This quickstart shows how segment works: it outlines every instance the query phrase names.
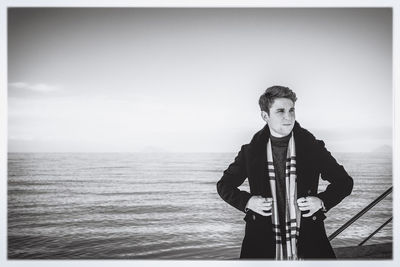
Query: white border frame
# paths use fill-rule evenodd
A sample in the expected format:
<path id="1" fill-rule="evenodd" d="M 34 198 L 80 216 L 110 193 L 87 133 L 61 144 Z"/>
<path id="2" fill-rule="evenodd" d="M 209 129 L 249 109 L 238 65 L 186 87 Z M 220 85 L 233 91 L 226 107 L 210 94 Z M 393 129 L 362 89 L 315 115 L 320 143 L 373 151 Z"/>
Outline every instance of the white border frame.
<path id="1" fill-rule="evenodd" d="M 326 266 L 334 266 L 338 264 L 349 266 L 360 264 L 365 267 L 380 265 L 380 267 L 393 266 L 400 266 L 400 227 L 398 219 L 400 215 L 399 172 L 400 161 L 399 152 L 399 124 L 395 122 L 400 116 L 399 98 L 400 56 L 399 52 L 400 20 L 400 1 L 392 0 L 301 0 L 252 0 L 248 1 L 242 0 L 174 0 L 114 0 L 68 0 L 0 0 L 0 34 L 1 38 L 0 49 L 0 158 L 0 266 L 7 266 L 71 266 L 76 265 L 97 266 L 162 266 L 198 266 L 208 265 L 229 266 L 264 266 L 268 264 L 283 266 L 318 266 L 322 263 Z M 393 260 L 379 260 L 323 261 L 278 262 L 262 261 L 236 261 L 182 260 L 178 261 L 172 260 L 51 260 L 7 260 L 7 135 L 8 131 L 7 94 L 7 9 L 11 7 L 200 7 L 226 7 L 240 8 L 249 7 L 314 7 L 318 8 L 339 7 L 390 7 L 393 11 L 392 75 L 393 79 L 393 182 L 394 189 L 393 196 Z"/>

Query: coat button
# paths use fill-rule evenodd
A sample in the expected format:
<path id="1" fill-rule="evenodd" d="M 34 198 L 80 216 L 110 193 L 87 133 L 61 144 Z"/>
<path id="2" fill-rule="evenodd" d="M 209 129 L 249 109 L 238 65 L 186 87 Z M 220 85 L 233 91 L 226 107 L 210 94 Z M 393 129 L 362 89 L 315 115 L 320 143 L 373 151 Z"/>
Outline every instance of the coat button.
<path id="1" fill-rule="evenodd" d="M 252 215 L 252 219 L 255 220 L 256 218 L 256 216 L 254 215 Z"/>
<path id="2" fill-rule="evenodd" d="M 313 220 L 315 221 L 316 220 L 316 216 L 313 216 L 312 219 Z"/>

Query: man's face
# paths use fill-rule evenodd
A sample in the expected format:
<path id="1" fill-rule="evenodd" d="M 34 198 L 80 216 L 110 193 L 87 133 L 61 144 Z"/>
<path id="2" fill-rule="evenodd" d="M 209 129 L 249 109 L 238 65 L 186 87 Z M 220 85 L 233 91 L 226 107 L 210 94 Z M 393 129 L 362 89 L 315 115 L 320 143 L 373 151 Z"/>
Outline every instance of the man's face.
<path id="1" fill-rule="evenodd" d="M 294 126 L 295 118 L 295 110 L 293 101 L 287 98 L 277 98 L 273 103 L 270 109 L 269 114 L 263 110 L 261 114 L 262 118 L 267 122 L 272 136 L 277 137 L 282 137 L 286 136 L 290 134 Z"/>

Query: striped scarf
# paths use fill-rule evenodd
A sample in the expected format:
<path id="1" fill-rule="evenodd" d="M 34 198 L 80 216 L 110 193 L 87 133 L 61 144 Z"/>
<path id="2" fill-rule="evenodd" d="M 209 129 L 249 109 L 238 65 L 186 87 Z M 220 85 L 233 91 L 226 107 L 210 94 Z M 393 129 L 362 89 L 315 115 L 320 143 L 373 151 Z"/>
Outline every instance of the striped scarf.
<path id="1" fill-rule="evenodd" d="M 275 171 L 273 163 L 272 149 L 270 139 L 267 143 L 267 156 L 269 180 L 270 184 L 273 201 L 272 212 L 272 223 L 276 244 L 276 253 L 275 260 L 283 260 L 287 259 L 292 260 L 298 260 L 297 249 L 297 240 L 299 233 L 301 215 L 301 211 L 298 209 L 297 202 L 296 167 L 296 158 L 294 136 L 293 138 L 293 132 L 288 145 L 287 154 L 285 176 L 285 185 L 286 189 L 285 200 L 285 214 L 286 250 L 283 249 L 282 235 L 280 225 L 278 213 L 277 194 Z"/>

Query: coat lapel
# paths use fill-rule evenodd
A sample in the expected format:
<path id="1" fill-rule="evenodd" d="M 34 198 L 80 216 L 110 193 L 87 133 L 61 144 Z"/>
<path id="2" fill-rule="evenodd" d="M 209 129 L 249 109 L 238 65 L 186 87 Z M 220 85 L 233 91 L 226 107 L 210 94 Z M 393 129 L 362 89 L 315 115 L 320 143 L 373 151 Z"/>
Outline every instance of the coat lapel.
<path id="1" fill-rule="evenodd" d="M 271 197 L 271 191 L 269 182 L 268 177 L 267 167 L 266 145 L 270 135 L 269 129 L 266 124 L 265 127 L 255 135 L 251 143 L 252 152 L 251 154 L 252 170 L 254 170 L 254 184 L 256 185 L 254 189 L 258 191 L 253 193 L 258 194 L 264 197 Z"/>
<path id="2" fill-rule="evenodd" d="M 298 198 L 302 197 L 307 196 L 307 187 L 306 180 L 303 174 L 305 173 L 305 165 L 307 154 L 310 151 L 307 151 L 307 147 L 305 144 L 304 136 L 301 132 L 301 130 L 300 125 L 296 122 L 293 130 L 294 134 L 295 141 L 296 155 L 296 164 L 297 186 L 297 192 Z"/>

